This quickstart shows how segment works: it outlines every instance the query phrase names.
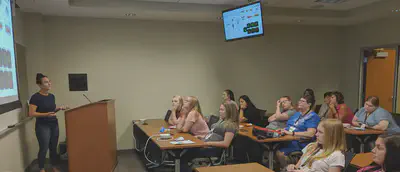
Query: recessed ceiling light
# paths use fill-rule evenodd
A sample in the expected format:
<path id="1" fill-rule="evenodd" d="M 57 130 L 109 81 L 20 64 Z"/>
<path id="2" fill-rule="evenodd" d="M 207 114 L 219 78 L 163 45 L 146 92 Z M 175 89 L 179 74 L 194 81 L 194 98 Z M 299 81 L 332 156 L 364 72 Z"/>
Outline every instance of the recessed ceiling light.
<path id="1" fill-rule="evenodd" d="M 349 0 L 316 0 L 313 2 L 322 3 L 326 3 L 335 4 L 342 3 L 347 1 Z"/>
<path id="2" fill-rule="evenodd" d="M 125 16 L 130 17 L 136 16 L 136 14 L 134 13 L 126 13 Z"/>
<path id="3" fill-rule="evenodd" d="M 302 20 L 298 19 L 300 20 L 295 21 L 299 23 L 303 22 L 303 20 Z"/>
<path id="4" fill-rule="evenodd" d="M 319 9 L 324 7 L 324 5 L 320 4 L 315 4 L 317 5 L 313 5 L 309 8 L 315 9 Z"/>

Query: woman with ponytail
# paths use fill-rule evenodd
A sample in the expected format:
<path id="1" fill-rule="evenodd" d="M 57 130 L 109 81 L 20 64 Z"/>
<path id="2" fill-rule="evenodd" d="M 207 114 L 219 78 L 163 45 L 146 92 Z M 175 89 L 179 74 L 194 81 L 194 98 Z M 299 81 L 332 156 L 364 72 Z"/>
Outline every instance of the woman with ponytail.
<path id="1" fill-rule="evenodd" d="M 344 152 L 346 149 L 345 131 L 344 133 L 343 125 L 341 121 L 337 119 L 327 119 L 323 121 L 318 125 L 318 127 L 316 136 L 318 141 L 310 144 L 302 150 L 303 155 L 300 159 L 296 165 L 292 164 L 288 165 L 287 170 L 289 172 L 307 172 L 311 171 L 326 172 L 341 172 L 345 165 L 345 159 Z"/>
<path id="2" fill-rule="evenodd" d="M 57 154 L 57 147 L 58 143 L 59 133 L 58 121 L 56 116 L 56 112 L 60 110 L 65 110 L 69 108 L 64 106 L 57 107 L 55 103 L 55 96 L 49 92 L 51 88 L 51 83 L 48 77 L 40 73 L 38 73 L 36 77 L 36 84 L 40 87 L 40 91 L 31 96 L 29 103 L 29 116 L 37 118 L 36 119 L 35 129 L 37 140 L 38 138 L 39 146 L 38 160 L 40 172 L 45 172 L 44 167 L 47 151 L 49 148 L 50 152 L 50 157 L 54 172 L 60 172 L 55 166 L 57 163 L 59 158 Z"/>

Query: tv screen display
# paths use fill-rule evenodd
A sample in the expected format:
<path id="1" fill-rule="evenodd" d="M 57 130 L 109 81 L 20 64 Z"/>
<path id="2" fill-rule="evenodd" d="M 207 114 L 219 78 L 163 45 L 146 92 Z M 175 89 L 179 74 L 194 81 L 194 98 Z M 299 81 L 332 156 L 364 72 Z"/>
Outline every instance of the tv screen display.
<path id="1" fill-rule="evenodd" d="M 255 2 L 249 4 L 232 9 L 227 10 L 223 11 L 222 16 L 224 24 L 225 40 L 230 41 L 245 38 L 260 36 L 264 35 L 263 21 L 262 14 L 262 7 L 261 2 Z"/>

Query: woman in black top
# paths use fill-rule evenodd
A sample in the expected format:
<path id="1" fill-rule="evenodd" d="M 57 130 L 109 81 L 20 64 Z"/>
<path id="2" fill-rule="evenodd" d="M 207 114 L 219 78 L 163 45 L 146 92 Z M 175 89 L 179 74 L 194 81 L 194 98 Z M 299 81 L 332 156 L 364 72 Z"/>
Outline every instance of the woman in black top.
<path id="1" fill-rule="evenodd" d="M 48 148 L 50 151 L 50 157 L 52 165 L 56 165 L 58 161 L 57 149 L 59 133 L 58 122 L 56 115 L 56 112 L 60 110 L 66 110 L 68 107 L 56 107 L 55 100 L 55 96 L 48 91 L 51 89 L 51 83 L 48 77 L 44 75 L 39 73 L 36 77 L 36 84 L 40 87 L 40 91 L 31 96 L 29 103 L 29 116 L 36 117 L 35 131 L 39 144 L 38 162 L 39 164 L 40 172 L 45 172 L 44 167 L 45 160 Z M 58 172 L 60 171 L 53 166 L 53 171 Z"/>
<path id="2" fill-rule="evenodd" d="M 260 125 L 262 120 L 260 113 L 260 110 L 255 107 L 255 106 L 247 95 L 243 95 L 239 97 L 240 107 L 240 122 L 244 122 L 251 123 L 255 125 Z M 264 125 L 263 127 L 265 127 Z"/>

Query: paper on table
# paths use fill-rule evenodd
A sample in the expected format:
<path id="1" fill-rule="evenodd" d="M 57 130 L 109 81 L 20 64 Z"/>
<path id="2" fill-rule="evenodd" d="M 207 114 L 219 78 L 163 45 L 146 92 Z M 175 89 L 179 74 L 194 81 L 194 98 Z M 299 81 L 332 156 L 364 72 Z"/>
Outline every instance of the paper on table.
<path id="1" fill-rule="evenodd" d="M 191 144 L 196 143 L 190 140 L 185 140 L 183 141 L 171 141 L 170 143 L 175 145 L 180 144 Z"/>

